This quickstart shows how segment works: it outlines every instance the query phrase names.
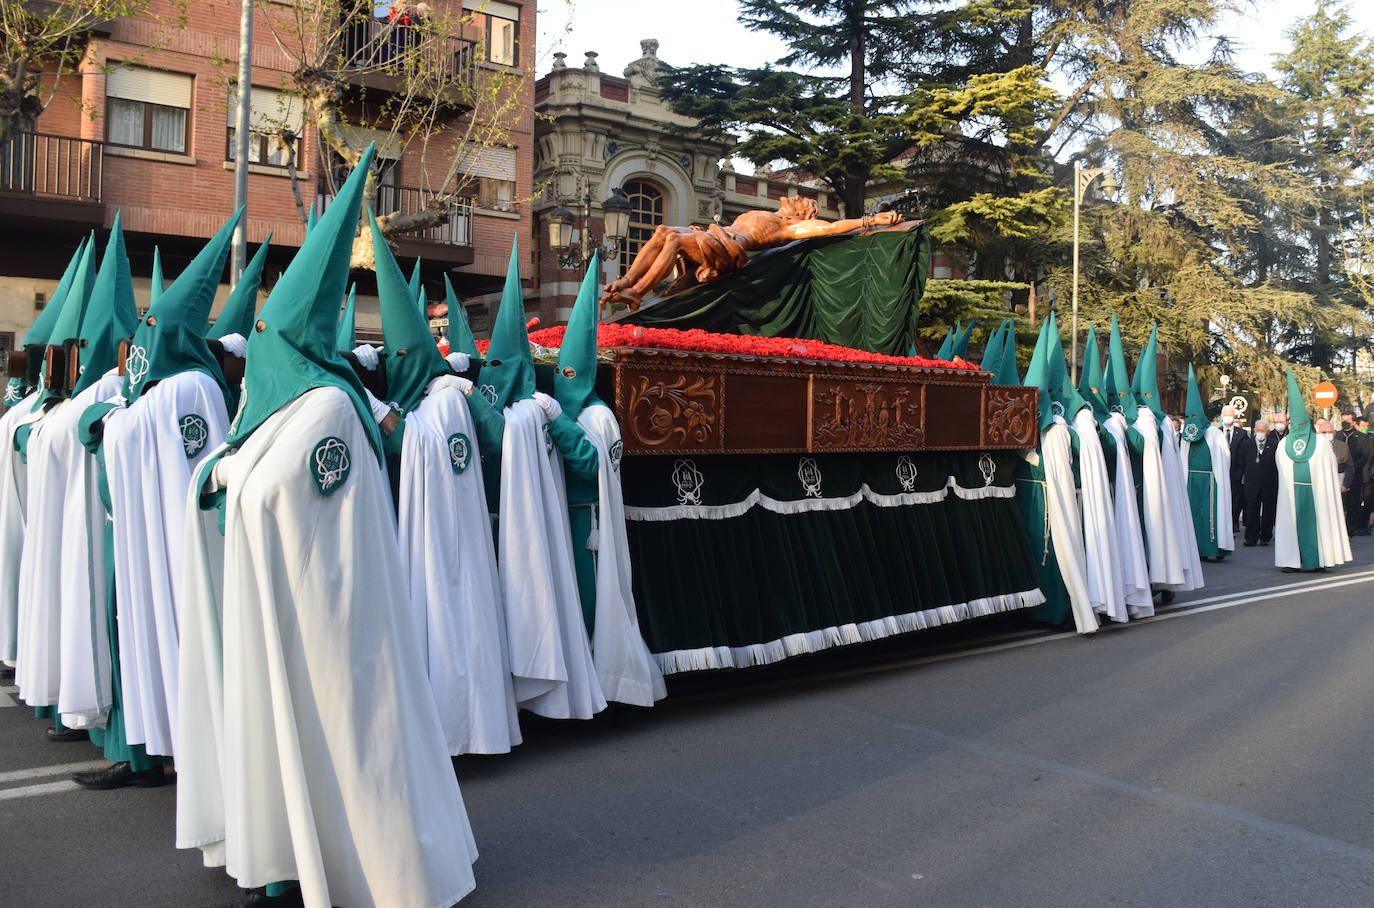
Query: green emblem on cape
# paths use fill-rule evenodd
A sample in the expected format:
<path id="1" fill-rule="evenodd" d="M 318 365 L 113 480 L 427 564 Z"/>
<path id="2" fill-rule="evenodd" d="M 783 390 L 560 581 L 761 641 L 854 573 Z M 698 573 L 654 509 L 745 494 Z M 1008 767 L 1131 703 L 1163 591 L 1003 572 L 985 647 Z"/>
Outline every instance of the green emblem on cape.
<path id="1" fill-rule="evenodd" d="M 327 496 L 338 490 L 346 480 L 351 467 L 351 459 L 347 444 L 338 437 L 331 436 L 323 439 L 316 444 L 310 456 L 309 465 L 318 490 L 322 496 Z"/>
<path id="2" fill-rule="evenodd" d="M 623 453 L 623 440 L 617 439 L 611 446 L 609 450 L 609 454 L 611 466 L 614 471 L 618 472 Z"/>
<path id="3" fill-rule="evenodd" d="M 7 383 L 4 398 L 4 402 L 5 406 L 14 406 L 22 400 L 21 388 L 19 379 L 15 378 L 11 378 Z"/>
<path id="4" fill-rule="evenodd" d="M 135 387 L 142 381 L 149 371 L 150 363 L 146 350 L 141 345 L 134 345 L 129 348 L 126 360 L 126 369 L 131 387 Z"/>
<path id="5" fill-rule="evenodd" d="M 184 451 L 188 459 L 192 458 L 205 448 L 208 440 L 208 424 L 202 416 L 193 413 L 187 415 L 180 420 L 179 425 Z"/>
<path id="6" fill-rule="evenodd" d="M 447 443 L 452 467 L 455 474 L 462 474 L 471 461 L 471 444 L 469 439 L 465 434 L 455 433 L 449 437 Z"/>
<path id="7" fill-rule="evenodd" d="M 479 387 L 479 392 L 492 406 L 497 406 L 497 392 L 494 386 L 490 384 L 484 384 Z"/>

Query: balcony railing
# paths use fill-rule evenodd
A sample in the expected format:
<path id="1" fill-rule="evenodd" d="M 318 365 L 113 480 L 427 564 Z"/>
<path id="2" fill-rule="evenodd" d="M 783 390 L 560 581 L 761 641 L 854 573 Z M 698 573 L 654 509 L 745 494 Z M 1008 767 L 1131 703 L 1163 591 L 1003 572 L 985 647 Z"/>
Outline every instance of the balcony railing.
<path id="1" fill-rule="evenodd" d="M 101 202 L 103 175 L 103 142 L 78 138 L 37 133 L 15 132 L 0 144 L 0 192 L 23 194 L 56 199 L 92 202 Z"/>
<path id="2" fill-rule="evenodd" d="M 476 42 L 468 39 L 428 34 L 418 28 L 375 19 L 350 21 L 342 28 L 342 50 L 343 66 L 350 69 L 375 71 L 384 74 L 392 68 L 400 68 L 403 57 L 416 52 L 422 55 L 423 71 L 426 81 L 433 77 L 433 84 L 444 87 L 460 82 L 472 82 L 476 48 Z"/>
<path id="3" fill-rule="evenodd" d="M 470 246 L 473 200 L 468 198 L 457 198 L 444 203 L 448 211 L 448 222 L 419 232 L 404 234 L 408 238 L 455 246 Z M 384 186 L 379 186 L 374 210 L 380 215 L 394 213 L 405 214 L 414 214 L 424 210 L 436 194 L 432 192 L 412 187 Z M 333 196 L 322 186 L 317 196 L 317 211 L 322 214 L 333 200 Z"/>

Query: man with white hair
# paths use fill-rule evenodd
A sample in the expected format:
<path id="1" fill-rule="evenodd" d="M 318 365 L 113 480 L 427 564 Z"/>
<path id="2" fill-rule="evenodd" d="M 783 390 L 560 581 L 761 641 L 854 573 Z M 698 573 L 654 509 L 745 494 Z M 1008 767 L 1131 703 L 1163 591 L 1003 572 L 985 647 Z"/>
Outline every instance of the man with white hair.
<path id="1" fill-rule="evenodd" d="M 1249 439 L 1249 435 L 1242 427 L 1235 425 L 1237 414 L 1234 406 L 1228 404 L 1223 407 L 1221 413 L 1221 431 L 1225 438 L 1230 454 L 1231 471 L 1230 476 L 1233 532 L 1239 532 L 1238 522 L 1244 507 L 1244 492 L 1242 485 L 1240 459 L 1243 447 Z"/>
<path id="2" fill-rule="evenodd" d="M 1278 476 L 1275 457 L 1280 441 L 1275 439 L 1266 420 L 1261 419 L 1256 421 L 1252 438 L 1241 447 L 1239 468 L 1244 496 L 1245 547 L 1270 546 L 1273 536 L 1278 493 Z"/>

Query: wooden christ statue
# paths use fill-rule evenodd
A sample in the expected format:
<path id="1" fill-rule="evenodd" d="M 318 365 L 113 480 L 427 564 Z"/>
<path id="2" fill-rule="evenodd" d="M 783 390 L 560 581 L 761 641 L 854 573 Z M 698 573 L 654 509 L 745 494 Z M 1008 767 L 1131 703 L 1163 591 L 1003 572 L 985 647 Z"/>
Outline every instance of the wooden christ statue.
<path id="1" fill-rule="evenodd" d="M 750 252 L 784 245 L 795 240 L 834 235 L 881 226 L 888 226 L 901 222 L 901 215 L 894 210 L 831 222 L 817 218 L 818 206 L 814 200 L 801 197 L 780 198 L 778 211 L 753 210 L 742 213 L 730 226 L 686 227 L 658 226 L 649 241 L 642 247 L 624 276 L 606 285 L 600 303 L 626 303 L 632 312 L 637 310 L 643 297 L 670 275 L 677 274 L 677 280 L 664 292 L 665 297 L 679 292 L 694 284 L 707 282 L 746 263 Z"/>

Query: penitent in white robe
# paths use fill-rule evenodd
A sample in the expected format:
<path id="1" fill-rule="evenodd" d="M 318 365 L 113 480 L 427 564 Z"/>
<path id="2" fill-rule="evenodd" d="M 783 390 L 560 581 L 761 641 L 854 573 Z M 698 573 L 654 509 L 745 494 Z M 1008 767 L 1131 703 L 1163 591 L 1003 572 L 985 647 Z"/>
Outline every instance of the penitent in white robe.
<path id="1" fill-rule="evenodd" d="M 1154 612 L 1141 518 L 1135 494 L 1135 481 L 1127 434 L 1129 426 L 1120 411 L 1114 411 L 1104 425 L 1115 441 L 1117 452 L 1115 468 L 1114 523 L 1117 534 L 1124 599 L 1131 617 L 1139 618 L 1152 616 Z"/>
<path id="2" fill-rule="evenodd" d="M 1184 580 L 1182 584 L 1171 586 L 1176 591 L 1200 589 L 1204 586 L 1202 569 L 1188 490 L 1188 472 L 1186 463 L 1179 455 L 1179 440 L 1171 419 L 1165 418 L 1161 427 L 1163 435 L 1161 445 L 1167 453 L 1163 458 L 1163 462 L 1170 517 L 1174 527 L 1173 538 L 1177 540 L 1180 547 L 1177 555 L 1179 562 L 1183 567 Z"/>
<path id="3" fill-rule="evenodd" d="M 520 400 L 504 409 L 498 561 L 505 600 L 511 666 L 518 705 L 547 718 L 590 718 L 607 706 L 594 667 L 575 577 L 561 457 L 548 439 L 542 407 L 533 400 Z"/>
<path id="4" fill-rule="evenodd" d="M 1352 561 L 1352 556 L 1339 486 L 1338 462 L 1330 439 L 1314 432 L 1310 442 L 1316 446 L 1308 461 L 1315 509 L 1315 525 L 1318 561 L 1321 568 L 1333 567 Z M 1294 464 L 1288 454 L 1286 443 L 1281 442 L 1275 456 L 1279 477 L 1279 486 L 1274 533 L 1275 563 L 1277 567 L 1302 568 L 1294 471 Z"/>
<path id="5" fill-rule="evenodd" d="M 1160 428 L 1154 413 L 1147 407 L 1138 407 L 1134 427 L 1143 438 L 1141 494 L 1143 511 L 1142 515 L 1151 586 L 1172 589 L 1192 589 L 1184 547 L 1191 544 L 1194 560 L 1197 553 L 1185 487 L 1181 499 L 1170 498 L 1172 494 L 1166 475 L 1166 460 L 1173 463 L 1174 472 L 1178 471 L 1176 449 L 1171 446 L 1167 454 L 1161 449 Z"/>
<path id="6" fill-rule="evenodd" d="M 1084 539 L 1086 559 L 1086 581 L 1090 601 L 1095 611 L 1119 622 L 1128 621 L 1120 564 L 1112 491 L 1095 419 L 1091 409 L 1084 407 L 1075 414 L 1072 429 L 1079 440 L 1079 468 Z"/>
<path id="7" fill-rule="evenodd" d="M 592 652 L 598 680 L 606 700 L 647 707 L 667 695 L 661 670 L 641 635 L 631 584 L 631 569 L 619 468 L 622 444 L 618 420 L 604 404 L 596 403 L 583 408 L 576 421 L 597 450 L 599 491 L 596 529 L 596 600 Z"/>
<path id="8" fill-rule="evenodd" d="M 473 889 L 476 848 L 409 618 L 406 588 L 387 483 L 350 397 L 335 387 L 310 390 L 276 412 L 213 471 L 223 478 L 226 495 L 222 597 L 217 595 L 214 532 L 188 504 L 177 737 L 178 798 L 177 845 L 204 849 L 207 863 L 223 862 L 229 874 L 247 888 L 295 878 L 309 907 L 451 906 Z"/>
<path id="9" fill-rule="evenodd" d="M 27 519 L 27 466 L 14 447 L 15 433 L 20 426 L 41 418 L 41 414 L 32 414 L 32 408 L 39 395 L 35 391 L 0 417 L 0 660 L 13 665 L 16 659 L 18 614 L 19 610 L 19 576 Z"/>
<path id="10" fill-rule="evenodd" d="M 504 754 L 521 741 L 506 635 L 506 619 L 474 427 L 463 391 L 451 376 L 439 376 L 430 383 L 421 402 L 405 418 L 398 507 L 402 566 L 408 581 L 412 620 L 450 754 Z"/>
<path id="11" fill-rule="evenodd" d="M 173 756 L 176 718 L 178 665 L 178 624 L 177 593 L 183 560 L 185 505 L 192 474 L 202 459 L 222 442 L 229 426 L 222 388 L 203 371 L 186 371 L 157 382 L 128 407 L 111 412 L 104 427 L 104 454 L 114 522 L 114 567 L 116 576 L 120 664 L 125 731 L 129 744 L 143 744 L 149 754 Z"/>
<path id="12" fill-rule="evenodd" d="M 1087 588 L 1087 562 L 1082 532 L 1082 522 L 1076 496 L 1072 464 L 1072 448 L 1068 427 L 1062 417 L 1056 416 L 1054 423 L 1042 430 L 1040 447 L 1045 476 L 1046 512 L 1056 557 L 1069 598 L 1076 628 L 1079 634 L 1093 634 L 1099 627 Z"/>

